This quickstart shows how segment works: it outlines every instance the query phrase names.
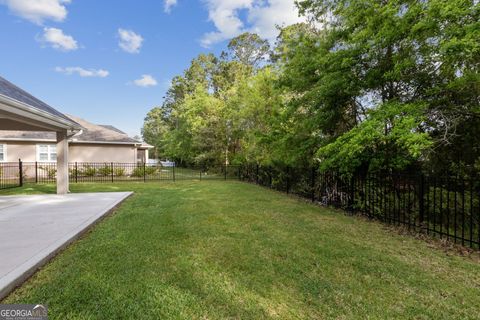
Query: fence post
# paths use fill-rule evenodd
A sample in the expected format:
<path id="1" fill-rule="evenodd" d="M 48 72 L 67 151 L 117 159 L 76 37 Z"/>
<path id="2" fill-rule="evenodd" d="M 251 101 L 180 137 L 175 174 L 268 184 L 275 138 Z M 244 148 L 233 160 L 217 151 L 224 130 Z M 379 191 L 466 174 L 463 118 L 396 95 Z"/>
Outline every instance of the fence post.
<path id="1" fill-rule="evenodd" d="M 173 182 L 175 182 L 175 165 L 171 168 L 173 168 Z"/>
<path id="2" fill-rule="evenodd" d="M 20 158 L 19 161 L 19 184 L 21 188 L 23 185 L 23 164 Z"/>
<path id="3" fill-rule="evenodd" d="M 225 164 L 224 169 L 224 179 L 226 182 L 227 178 L 227 164 Z"/>
<path id="4" fill-rule="evenodd" d="M 423 223 L 424 219 L 425 208 L 424 204 L 425 184 L 425 178 L 423 174 L 424 173 L 420 173 L 419 194 L 419 221 L 420 225 Z"/>
<path id="5" fill-rule="evenodd" d="M 146 181 L 146 166 L 144 161 L 143 163 L 143 179 L 145 183 Z"/>
<path id="6" fill-rule="evenodd" d="M 256 167 L 256 184 L 259 184 L 259 165 L 257 162 Z"/>
<path id="7" fill-rule="evenodd" d="M 314 202 L 315 202 L 315 189 L 316 173 L 316 169 L 317 168 L 313 167 L 311 169 L 311 201 Z"/>
<path id="8" fill-rule="evenodd" d="M 114 165 L 112 161 L 111 163 L 111 181 L 113 184 L 114 180 Z"/>
<path id="9" fill-rule="evenodd" d="M 39 162 L 35 161 L 35 182 L 37 185 L 38 181 L 38 163 Z"/>
<path id="10" fill-rule="evenodd" d="M 289 194 L 290 190 L 290 168 L 288 165 L 286 168 L 286 177 L 287 175 L 286 182 L 286 193 Z"/>
<path id="11" fill-rule="evenodd" d="M 200 171 L 199 169 L 200 173 L 199 177 L 200 175 L 200 182 L 202 179 L 202 173 L 203 167 L 200 167 Z"/>
<path id="12" fill-rule="evenodd" d="M 78 183 L 78 165 L 76 161 L 75 164 L 75 183 Z"/>
<path id="13" fill-rule="evenodd" d="M 352 212 L 354 211 L 355 185 L 355 176 L 353 173 L 349 180 L 350 184 L 349 191 L 350 191 L 349 198 L 348 210 Z"/>

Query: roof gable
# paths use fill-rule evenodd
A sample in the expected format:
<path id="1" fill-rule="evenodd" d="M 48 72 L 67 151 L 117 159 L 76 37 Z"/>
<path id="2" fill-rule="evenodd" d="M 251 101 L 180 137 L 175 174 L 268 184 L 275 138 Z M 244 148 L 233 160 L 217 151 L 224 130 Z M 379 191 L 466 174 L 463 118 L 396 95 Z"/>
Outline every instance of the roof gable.
<path id="1" fill-rule="evenodd" d="M 125 133 L 120 133 L 118 129 L 117 130 L 113 130 L 100 125 L 93 124 L 85 120 L 72 115 L 67 115 L 81 125 L 84 129 L 82 133 L 78 135 L 73 137 L 72 141 L 81 141 L 104 142 L 113 142 L 132 143 L 136 144 L 141 142 L 130 137 Z"/>

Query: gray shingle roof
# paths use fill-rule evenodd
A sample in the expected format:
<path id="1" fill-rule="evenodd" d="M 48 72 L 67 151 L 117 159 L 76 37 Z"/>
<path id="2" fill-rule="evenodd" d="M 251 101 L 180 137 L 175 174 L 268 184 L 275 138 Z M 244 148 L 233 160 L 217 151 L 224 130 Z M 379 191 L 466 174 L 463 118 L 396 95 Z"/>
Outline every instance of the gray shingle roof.
<path id="1" fill-rule="evenodd" d="M 126 133 L 119 129 L 111 125 L 104 125 L 100 124 L 99 126 L 103 127 L 110 130 L 115 131 L 122 134 L 126 134 Z"/>
<path id="2" fill-rule="evenodd" d="M 91 142 L 114 143 L 141 144 L 141 141 L 136 140 L 112 126 L 97 125 L 77 117 L 70 115 L 67 116 L 83 127 L 82 133 L 73 137 L 71 141 L 74 142 Z M 0 130 L 0 140 L 4 139 L 15 140 L 47 140 L 56 141 L 56 134 L 53 132 L 20 131 L 4 131 Z M 117 130 L 110 129 L 106 127 L 111 127 Z"/>
<path id="3" fill-rule="evenodd" d="M 28 105 L 31 107 L 41 110 L 50 114 L 51 115 L 59 117 L 69 121 L 75 123 L 74 121 L 63 114 L 42 101 L 38 99 L 22 89 L 13 84 L 7 80 L 0 76 L 0 94 L 10 98 Z"/>

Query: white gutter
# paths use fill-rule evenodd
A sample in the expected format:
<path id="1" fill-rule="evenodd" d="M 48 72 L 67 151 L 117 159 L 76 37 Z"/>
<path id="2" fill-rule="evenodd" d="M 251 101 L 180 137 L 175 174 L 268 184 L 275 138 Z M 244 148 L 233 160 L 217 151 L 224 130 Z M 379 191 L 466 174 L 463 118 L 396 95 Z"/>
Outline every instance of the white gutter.
<path id="1" fill-rule="evenodd" d="M 74 132 L 66 137 L 69 138 L 67 139 L 74 138 L 76 136 L 78 136 L 82 134 L 83 133 L 83 129 L 80 130 L 75 132 Z"/>

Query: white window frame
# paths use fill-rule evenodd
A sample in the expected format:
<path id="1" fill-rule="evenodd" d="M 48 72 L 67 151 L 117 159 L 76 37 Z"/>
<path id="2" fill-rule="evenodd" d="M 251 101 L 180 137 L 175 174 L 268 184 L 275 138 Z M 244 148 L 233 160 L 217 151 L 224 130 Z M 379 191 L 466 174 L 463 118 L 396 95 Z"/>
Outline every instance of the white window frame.
<path id="1" fill-rule="evenodd" d="M 7 162 L 7 144 L 0 144 L 3 148 L 3 159 L 4 160 L 0 159 L 0 162 Z"/>
<path id="2" fill-rule="evenodd" d="M 55 162 L 57 161 L 55 157 L 55 159 L 52 159 L 52 154 L 55 153 L 56 156 L 56 153 L 56 144 L 37 144 L 36 147 L 36 161 L 39 162 Z M 47 148 L 47 160 L 41 160 L 40 157 L 40 149 L 42 146 L 46 146 Z M 55 151 L 55 152 L 51 152 L 53 148 Z"/>

